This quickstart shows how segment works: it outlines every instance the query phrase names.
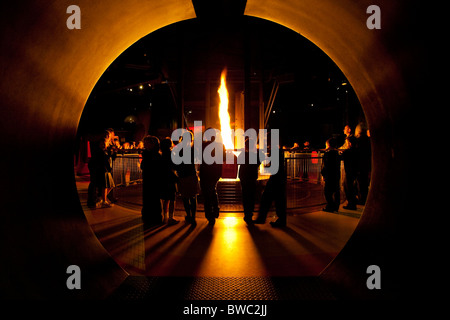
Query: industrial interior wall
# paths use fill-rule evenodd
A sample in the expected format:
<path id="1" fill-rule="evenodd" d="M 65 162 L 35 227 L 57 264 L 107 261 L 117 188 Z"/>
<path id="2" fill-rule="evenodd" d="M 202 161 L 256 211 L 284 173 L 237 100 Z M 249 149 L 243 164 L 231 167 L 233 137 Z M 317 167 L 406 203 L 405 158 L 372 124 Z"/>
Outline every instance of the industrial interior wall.
<path id="1" fill-rule="evenodd" d="M 1 178 L 0 241 L 1 262 L 0 267 L 0 293 L 1 297 L 50 298 L 101 298 L 106 296 L 125 279 L 127 273 L 117 265 L 95 237 L 85 218 L 76 190 L 73 165 L 75 136 L 82 111 L 91 91 L 102 74 L 113 61 L 132 44 L 149 33 L 164 26 L 187 19 L 196 18 L 192 2 L 187 0 L 146 1 L 128 0 L 95 1 L 81 0 L 72 3 L 65 1 L 30 1 L 4 3 L 0 14 L 1 38 L 0 129 L 6 152 L 1 158 L 3 173 Z M 79 265 L 81 272 L 81 290 L 69 290 L 66 285 L 67 269 L 71 265 Z M 66 24 L 71 15 L 67 9 L 75 3 L 81 10 L 81 29 L 69 29 Z"/>
<path id="2" fill-rule="evenodd" d="M 48 298 L 82 298 L 105 297 L 128 276 L 112 259 L 96 238 L 86 220 L 76 190 L 73 163 L 73 150 L 78 123 L 85 104 L 93 87 L 110 63 L 132 44 L 147 34 L 166 25 L 196 17 L 192 3 L 186 0 L 148 1 L 127 0 L 95 1 L 80 0 L 75 2 L 81 10 L 81 29 L 70 29 L 66 26 L 68 2 L 28 0 L 4 5 L 0 13 L 1 37 L 0 127 L 4 151 L 1 156 L 0 229 L 0 297 Z M 407 9 L 414 1 L 376 1 L 382 12 L 381 29 L 368 30 L 366 23 L 370 1 L 335 0 L 248 0 L 244 14 L 268 19 L 295 30 L 316 44 L 336 62 L 353 86 L 363 107 L 371 131 L 374 162 L 370 195 L 360 222 L 346 247 L 322 274 L 322 279 L 347 296 L 391 294 L 395 288 L 376 293 L 367 291 L 367 265 L 378 264 L 387 275 L 395 276 L 396 252 L 395 239 L 399 220 L 405 215 L 404 203 L 409 195 L 406 174 L 409 162 L 404 138 L 411 126 L 406 120 L 414 111 L 415 76 L 409 71 L 415 64 L 410 55 L 415 43 L 405 33 L 411 20 Z M 67 290 L 67 268 L 77 264 L 83 272 L 82 290 Z"/>

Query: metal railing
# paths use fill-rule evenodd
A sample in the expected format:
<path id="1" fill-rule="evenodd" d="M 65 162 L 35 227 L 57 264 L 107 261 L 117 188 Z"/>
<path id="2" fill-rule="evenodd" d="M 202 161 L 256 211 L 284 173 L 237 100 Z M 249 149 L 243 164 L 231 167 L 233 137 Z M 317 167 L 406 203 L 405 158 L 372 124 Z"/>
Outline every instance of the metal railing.
<path id="1" fill-rule="evenodd" d="M 293 153 L 285 151 L 284 157 L 285 159 L 285 169 L 286 175 L 288 179 L 299 179 L 305 181 L 317 182 L 320 183 L 321 177 L 321 171 L 322 159 L 323 155 L 319 152 L 303 153 Z"/>
<path id="2" fill-rule="evenodd" d="M 320 173 L 321 169 L 323 153 L 318 152 L 304 153 L 297 153 L 285 152 L 285 172 L 287 179 L 286 193 L 287 210 L 315 207 L 323 205 L 325 201 L 323 194 L 322 178 Z M 118 196 L 122 203 L 127 203 L 138 207 L 142 205 L 142 173 L 140 166 L 142 159 L 140 154 L 118 154 L 113 163 L 113 170 L 112 172 L 116 186 L 115 195 Z M 240 184 L 236 181 L 220 181 L 218 186 L 219 200 L 221 203 L 221 211 L 243 211 Z M 261 195 L 268 177 L 266 176 L 259 180 L 256 197 L 256 211 L 258 208 Z M 201 209 L 203 200 L 201 193 L 198 198 L 200 211 Z M 184 210 L 180 201 L 177 201 L 176 209 Z M 223 185 L 228 183 L 228 187 Z"/>
<path id="3" fill-rule="evenodd" d="M 287 209 L 295 209 L 316 207 L 325 203 L 325 200 L 323 194 L 323 187 L 321 184 L 321 168 L 323 155 L 319 152 L 299 153 L 285 151 L 284 156 L 285 160 L 286 188 L 286 199 Z"/>
<path id="4" fill-rule="evenodd" d="M 117 157 L 114 159 L 112 173 L 116 187 L 129 186 L 130 184 L 141 183 L 142 181 L 142 171 L 140 168 L 140 164 L 142 160 L 142 156 L 139 154 L 117 154 Z"/>

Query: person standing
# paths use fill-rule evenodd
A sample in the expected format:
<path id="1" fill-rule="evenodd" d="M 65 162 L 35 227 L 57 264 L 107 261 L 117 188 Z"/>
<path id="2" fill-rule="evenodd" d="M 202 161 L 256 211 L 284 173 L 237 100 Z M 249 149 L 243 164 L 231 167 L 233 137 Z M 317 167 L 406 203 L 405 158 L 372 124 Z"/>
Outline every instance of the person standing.
<path id="1" fill-rule="evenodd" d="M 179 143 L 182 143 L 183 139 L 190 133 L 190 142 L 189 147 L 190 155 L 190 159 L 188 163 L 184 162 L 176 165 L 176 171 L 178 175 L 178 192 L 182 198 L 183 204 L 186 214 L 186 222 L 191 224 L 194 228 L 196 225 L 197 195 L 199 194 L 199 182 L 195 165 L 194 158 L 193 135 L 191 131 L 187 131 L 180 139 Z M 180 155 L 182 158 L 182 154 L 184 150 L 180 150 Z"/>
<path id="2" fill-rule="evenodd" d="M 252 222 L 256 224 L 264 224 L 271 206 L 273 202 L 275 202 L 276 212 L 278 219 L 269 223 L 274 227 L 285 227 L 287 222 L 286 201 L 286 174 L 284 168 L 284 152 L 280 149 L 278 152 L 279 160 L 279 166 L 278 171 L 270 176 L 262 194 L 260 203 L 260 207 L 257 219 Z M 281 148 L 279 146 L 272 146 L 272 148 Z"/>
<path id="3" fill-rule="evenodd" d="M 110 165 L 110 169 L 109 171 L 112 179 L 114 179 L 114 175 L 113 170 L 114 163 L 117 157 L 118 150 L 119 150 L 114 141 L 116 137 L 118 141 L 118 137 L 115 136 L 114 129 L 110 128 L 105 131 L 109 132 L 109 136 L 106 142 L 106 147 L 107 155 L 109 158 Z M 108 201 L 111 203 L 116 203 L 118 200 L 118 198 L 114 196 L 115 184 L 108 193 Z"/>
<path id="4" fill-rule="evenodd" d="M 210 225 L 214 225 L 215 219 L 219 217 L 220 210 L 217 189 L 217 184 L 222 175 L 222 168 L 226 150 L 223 144 L 216 141 L 213 135 L 209 141 L 205 141 L 202 145 L 203 155 L 206 148 L 211 151 L 209 160 L 204 158 L 200 166 L 200 186 L 204 201 L 204 205 L 205 217 L 208 221 Z M 222 150 L 222 155 L 218 154 L 216 158 L 216 150 Z M 211 127 L 207 130 L 213 130 Z"/>
<path id="5" fill-rule="evenodd" d="M 325 198 L 327 202 L 326 206 L 321 210 L 328 212 L 334 212 L 339 210 L 340 200 L 340 164 L 341 160 L 338 151 L 334 148 L 336 147 L 334 139 L 328 139 L 326 142 L 326 148 L 322 160 L 321 174 L 325 183 L 324 188 L 324 192 Z"/>
<path id="6" fill-rule="evenodd" d="M 162 217 L 161 213 L 162 211 L 160 198 L 161 178 L 162 178 L 161 171 L 162 163 L 161 154 L 159 153 L 160 143 L 158 138 L 150 135 L 144 137 L 144 149 L 142 153 L 142 159 L 141 166 L 143 181 L 143 199 L 142 218 L 145 225 L 156 225 L 162 223 Z"/>
<path id="7" fill-rule="evenodd" d="M 244 211 L 244 221 L 248 224 L 253 224 L 253 213 L 255 205 L 255 196 L 257 184 L 258 174 L 259 167 L 261 163 L 258 157 L 256 150 L 256 142 L 252 139 L 247 138 L 245 141 L 245 150 L 239 154 L 238 159 L 238 163 L 240 163 L 239 172 L 239 177 L 241 186 L 242 194 L 242 199 Z"/>
<path id="8" fill-rule="evenodd" d="M 161 172 L 162 176 L 161 185 L 161 199 L 163 202 L 163 218 L 165 221 L 167 217 L 167 223 L 172 225 L 180 222 L 173 218 L 174 210 L 176 189 L 176 185 L 178 178 L 175 171 L 175 167 L 172 161 L 171 157 L 171 153 L 173 146 L 172 140 L 168 137 L 164 138 L 160 144 L 162 165 Z"/>
<path id="9" fill-rule="evenodd" d="M 357 160 L 356 145 L 356 141 L 355 137 L 351 133 L 351 129 L 348 125 L 343 129 L 346 136 L 344 145 L 339 149 L 343 159 L 345 176 L 344 179 L 344 190 L 346 197 L 347 201 L 347 205 L 342 208 L 349 210 L 356 210 L 356 204 L 357 200 L 356 195 L 357 191 L 356 186 L 356 181 L 358 169 L 357 167 L 358 163 Z"/>
<path id="10" fill-rule="evenodd" d="M 112 167 L 112 161 L 108 151 L 108 147 L 109 139 L 106 137 L 99 142 L 99 149 L 95 152 L 98 152 L 95 171 L 96 177 L 95 179 L 98 184 L 98 187 L 100 191 L 101 201 L 101 208 L 108 208 L 114 206 L 108 198 L 108 195 L 115 186 L 113 178 L 111 173 Z"/>
<path id="11" fill-rule="evenodd" d="M 358 167 L 357 180 L 359 189 L 358 202 L 359 204 L 364 205 L 367 197 L 369 186 L 371 167 L 371 149 L 370 140 L 367 134 L 368 130 L 364 128 L 366 127 L 361 123 L 355 128 L 356 148 Z"/>
<path id="12" fill-rule="evenodd" d="M 90 147 L 91 157 L 89 160 L 88 167 L 90 175 L 90 182 L 88 188 L 88 195 L 87 204 L 89 208 L 93 209 L 100 208 L 103 202 L 101 199 L 101 187 L 105 178 L 102 167 L 102 160 L 104 156 L 102 147 L 104 144 L 105 139 L 109 138 L 109 132 L 105 131 L 100 135 L 95 135 L 90 141 Z"/>

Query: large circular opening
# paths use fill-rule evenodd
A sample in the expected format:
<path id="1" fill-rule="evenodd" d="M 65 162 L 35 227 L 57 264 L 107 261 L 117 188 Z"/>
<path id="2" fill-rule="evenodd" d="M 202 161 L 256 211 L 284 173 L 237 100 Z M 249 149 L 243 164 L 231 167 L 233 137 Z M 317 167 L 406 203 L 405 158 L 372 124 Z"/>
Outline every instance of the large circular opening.
<path id="1" fill-rule="evenodd" d="M 139 40 L 119 56 L 107 69 L 95 86 L 87 102 L 78 127 L 77 173 L 77 187 L 86 217 L 101 243 L 126 271 L 134 275 L 161 276 L 317 276 L 335 257 L 351 236 L 363 211 L 369 184 L 370 168 L 347 183 L 343 159 L 347 149 L 345 127 L 349 126 L 353 137 L 356 126 L 363 128 L 365 137 L 367 127 L 365 117 L 358 99 L 349 81 L 331 59 L 315 45 L 294 31 L 267 20 L 244 16 L 227 23 L 220 23 L 198 19 L 179 22 L 156 31 Z M 205 191 L 198 194 L 196 216 L 199 222 L 195 228 L 185 223 L 186 212 L 181 194 L 175 195 L 174 218 L 181 223 L 171 226 L 167 212 L 165 223 L 147 228 L 140 217 L 143 204 L 143 177 L 141 167 L 144 137 L 150 134 L 162 140 L 180 127 L 193 129 L 199 122 L 203 133 L 207 127 L 220 128 L 218 87 L 221 73 L 226 67 L 230 123 L 233 129 L 280 129 L 286 187 L 287 227 L 280 232 L 267 224 L 250 229 L 243 220 L 245 197 L 237 174 L 230 179 L 223 175 L 216 185 L 220 212 L 216 225 L 211 230 L 205 217 Z M 91 178 L 93 170 L 87 166 L 94 156 L 92 151 L 107 128 L 113 128 L 111 168 L 115 186 L 105 198 L 99 190 L 94 191 L 96 182 Z M 333 193 L 324 193 L 327 181 L 322 173 L 330 146 L 324 142 L 332 141 L 332 153 L 338 155 L 338 190 L 337 208 L 331 208 Z M 269 178 L 261 165 L 253 195 L 255 202 L 253 219 L 257 218 L 261 205 L 261 200 Z M 268 221 L 277 217 L 276 204 L 272 202 Z M 352 207 L 347 198 L 351 194 L 360 201 Z M 198 245 L 191 254 L 193 243 Z M 105 202 L 114 202 L 113 208 Z M 92 193 L 97 192 L 94 203 Z M 236 264 L 236 255 L 241 257 Z"/>

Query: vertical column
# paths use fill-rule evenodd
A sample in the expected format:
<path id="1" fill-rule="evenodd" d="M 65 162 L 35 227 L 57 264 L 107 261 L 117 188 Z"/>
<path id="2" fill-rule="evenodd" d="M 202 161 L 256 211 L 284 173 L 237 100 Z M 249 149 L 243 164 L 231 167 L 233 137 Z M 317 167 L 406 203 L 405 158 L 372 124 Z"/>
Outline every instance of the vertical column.
<path id="1" fill-rule="evenodd" d="M 242 92 L 237 92 L 235 95 L 235 113 L 234 111 L 235 117 L 235 133 L 237 129 L 242 129 L 244 132 L 246 128 L 245 125 L 244 102 L 245 99 L 243 90 Z M 243 142 L 242 144 L 242 140 L 236 133 L 235 140 L 235 149 L 239 149 L 244 147 Z"/>
<path id="2" fill-rule="evenodd" d="M 206 71 L 205 93 L 205 125 L 204 123 L 205 128 L 212 127 L 214 126 L 212 111 L 213 111 L 211 105 L 211 83 L 209 69 L 208 67 Z"/>

